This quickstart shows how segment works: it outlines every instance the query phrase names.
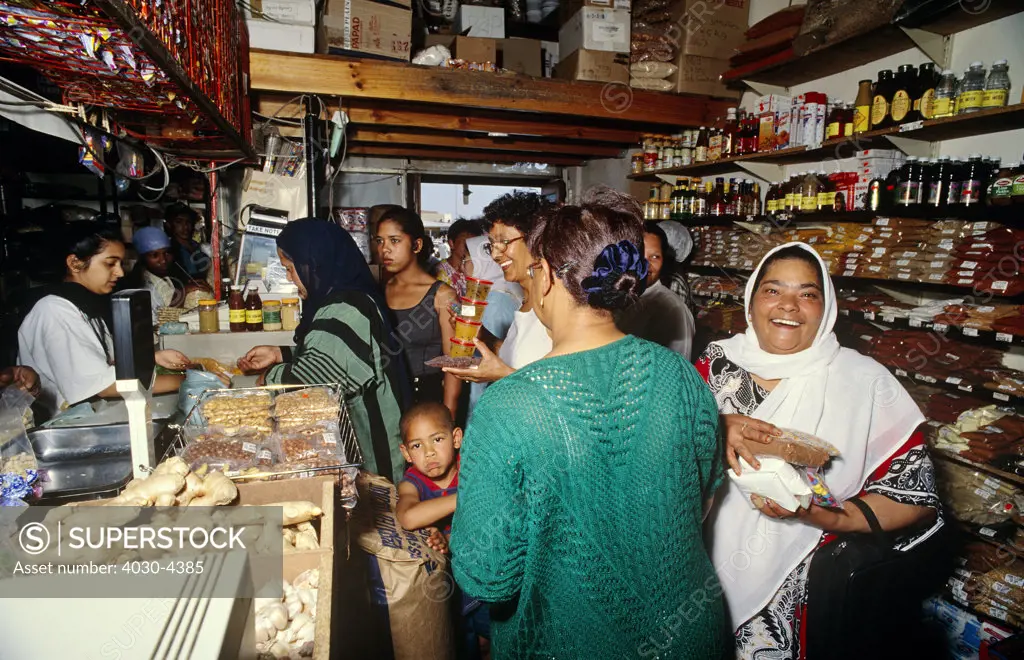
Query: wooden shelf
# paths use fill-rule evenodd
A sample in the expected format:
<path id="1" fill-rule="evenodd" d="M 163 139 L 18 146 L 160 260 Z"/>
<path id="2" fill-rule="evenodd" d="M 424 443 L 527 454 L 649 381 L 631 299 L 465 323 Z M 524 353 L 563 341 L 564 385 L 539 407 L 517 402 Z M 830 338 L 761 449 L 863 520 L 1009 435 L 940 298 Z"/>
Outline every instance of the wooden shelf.
<path id="1" fill-rule="evenodd" d="M 834 43 L 817 45 L 803 35 L 794 41 L 794 48 L 786 51 L 773 60 L 727 70 L 722 76 L 724 81 L 739 84 L 744 80 L 785 87 L 790 87 L 846 71 L 915 47 L 915 41 L 899 26 L 888 24 Z M 1024 6 L 1017 0 L 991 0 L 981 12 L 973 13 L 959 6 L 939 18 L 923 24 L 908 26 L 940 36 L 947 36 L 1024 11 Z"/>
<path id="2" fill-rule="evenodd" d="M 922 121 L 907 125 L 871 131 L 847 138 L 828 140 L 818 148 L 795 147 L 772 152 L 762 152 L 737 156 L 651 172 L 629 175 L 630 179 L 642 181 L 660 181 L 659 176 L 706 176 L 742 170 L 744 163 L 784 165 L 819 162 L 826 160 L 835 160 L 854 157 L 858 151 L 882 145 L 893 148 L 886 138 L 893 137 L 930 142 L 982 135 L 1024 128 L 1024 104 L 1015 104 L 1000 108 L 994 108 L 971 114 Z"/>
<path id="3" fill-rule="evenodd" d="M 350 145 L 363 155 L 390 157 L 430 157 L 416 151 L 441 147 L 447 160 L 489 160 L 490 154 L 506 152 L 513 162 L 539 162 L 553 164 L 576 164 L 594 158 L 618 158 L 646 132 L 672 132 L 683 127 L 696 127 L 723 113 L 733 102 L 700 96 L 671 94 L 630 89 L 627 85 L 568 81 L 510 74 L 464 71 L 377 60 L 253 50 L 250 57 L 251 87 L 260 95 L 255 105 L 261 115 L 292 119 L 298 116 L 297 108 L 287 107 L 296 94 L 319 94 L 329 99 L 339 99 L 351 122 Z M 298 127 L 283 127 L 282 135 L 296 134 Z M 328 105 L 329 114 L 339 106 Z"/>
<path id="4" fill-rule="evenodd" d="M 943 460 L 961 465 L 985 472 L 1020 487 L 1024 488 L 1024 476 L 1019 475 L 1001 470 L 990 465 L 975 462 L 949 451 L 933 447 L 929 447 L 931 454 Z"/>

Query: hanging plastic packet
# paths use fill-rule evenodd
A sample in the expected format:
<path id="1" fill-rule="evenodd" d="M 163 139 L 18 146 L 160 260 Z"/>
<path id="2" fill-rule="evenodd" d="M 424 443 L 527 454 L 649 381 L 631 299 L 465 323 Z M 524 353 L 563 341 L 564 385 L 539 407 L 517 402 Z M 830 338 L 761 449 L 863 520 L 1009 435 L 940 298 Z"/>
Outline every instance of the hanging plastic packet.
<path id="1" fill-rule="evenodd" d="M 77 36 L 82 45 L 86 53 L 90 57 L 96 57 L 96 53 L 99 43 L 97 38 L 93 35 L 84 31 Z"/>
<path id="2" fill-rule="evenodd" d="M 136 178 L 144 176 L 144 161 L 142 153 L 134 147 L 119 140 L 117 146 L 119 161 L 116 168 L 119 173 L 127 177 Z"/>
<path id="3" fill-rule="evenodd" d="M 110 71 L 115 72 L 119 69 L 115 61 L 113 52 L 106 48 L 102 48 L 100 51 L 100 58 Z"/>
<path id="4" fill-rule="evenodd" d="M 96 158 L 97 154 L 105 152 L 107 145 L 107 140 L 105 136 L 95 136 L 92 132 L 87 129 L 82 129 L 82 133 L 85 144 L 79 148 L 79 162 L 88 169 L 101 178 L 105 176 L 105 166 L 101 161 Z"/>
<path id="5" fill-rule="evenodd" d="M 148 60 L 143 60 L 138 70 L 143 81 L 147 86 L 152 87 L 155 81 L 157 74 L 157 70 L 154 64 Z"/>
<path id="6" fill-rule="evenodd" d="M 134 71 L 138 70 L 135 56 L 130 45 L 122 44 L 116 47 L 125 63 Z"/>
<path id="7" fill-rule="evenodd" d="M 26 432 L 25 415 L 34 399 L 30 394 L 16 387 L 6 387 L 0 400 L 0 506 L 26 506 L 26 500 L 41 493 L 39 481 L 39 471 L 36 459 Z"/>

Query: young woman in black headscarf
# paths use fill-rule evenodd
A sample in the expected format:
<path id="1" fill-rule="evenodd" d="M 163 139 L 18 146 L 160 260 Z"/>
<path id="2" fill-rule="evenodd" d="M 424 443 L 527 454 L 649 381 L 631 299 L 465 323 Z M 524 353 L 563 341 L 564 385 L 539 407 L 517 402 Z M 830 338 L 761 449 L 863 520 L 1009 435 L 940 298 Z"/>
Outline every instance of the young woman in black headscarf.
<path id="1" fill-rule="evenodd" d="M 401 442 L 399 423 L 404 399 L 401 354 L 393 340 L 386 306 L 358 247 L 349 234 L 336 224 L 311 218 L 290 222 L 277 238 L 278 254 L 291 282 L 297 286 L 304 303 L 302 319 L 296 331 L 294 350 L 270 346 L 255 346 L 238 364 L 247 372 L 263 371 L 266 384 L 315 384 L 338 383 L 343 389 L 367 469 L 390 478 L 400 479 L 405 466 L 399 449 Z"/>

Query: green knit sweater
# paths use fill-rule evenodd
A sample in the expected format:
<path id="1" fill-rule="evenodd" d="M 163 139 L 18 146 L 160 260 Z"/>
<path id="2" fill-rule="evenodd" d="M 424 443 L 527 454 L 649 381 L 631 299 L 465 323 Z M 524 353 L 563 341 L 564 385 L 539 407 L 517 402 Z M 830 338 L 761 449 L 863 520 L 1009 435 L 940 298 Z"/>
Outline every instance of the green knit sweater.
<path id="1" fill-rule="evenodd" d="M 720 658 L 725 648 L 721 589 L 702 541 L 702 507 L 724 477 L 718 445 L 718 415 L 714 400 L 695 369 L 675 352 L 631 336 L 598 349 L 537 361 L 490 386 L 475 409 L 463 443 L 458 502 L 451 539 L 455 580 L 467 594 L 492 604 L 493 647 L 495 659 L 537 657 L 582 660 L 634 658 Z"/>
<path id="2" fill-rule="evenodd" d="M 363 468 L 391 479 L 397 484 L 402 477 L 405 463 L 400 451 L 401 437 L 399 424 L 401 416 L 397 387 L 388 374 L 386 364 L 390 357 L 381 343 L 385 336 L 385 327 L 376 306 L 368 296 L 355 292 L 345 292 L 333 296 L 317 311 L 310 329 L 287 362 L 273 367 L 267 372 L 266 383 L 271 384 L 318 384 L 339 383 L 346 399 L 359 445 L 364 457 Z"/>

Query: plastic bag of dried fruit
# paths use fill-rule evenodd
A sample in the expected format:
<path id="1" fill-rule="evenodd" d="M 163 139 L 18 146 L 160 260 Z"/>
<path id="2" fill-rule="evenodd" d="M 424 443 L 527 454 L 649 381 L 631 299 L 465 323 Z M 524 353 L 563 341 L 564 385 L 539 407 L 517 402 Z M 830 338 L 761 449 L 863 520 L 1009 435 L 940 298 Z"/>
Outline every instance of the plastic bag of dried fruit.
<path id="1" fill-rule="evenodd" d="M 27 506 L 27 500 L 41 495 L 38 466 L 26 429 L 26 413 L 34 400 L 30 394 L 16 387 L 7 387 L 0 398 L 0 506 Z"/>

